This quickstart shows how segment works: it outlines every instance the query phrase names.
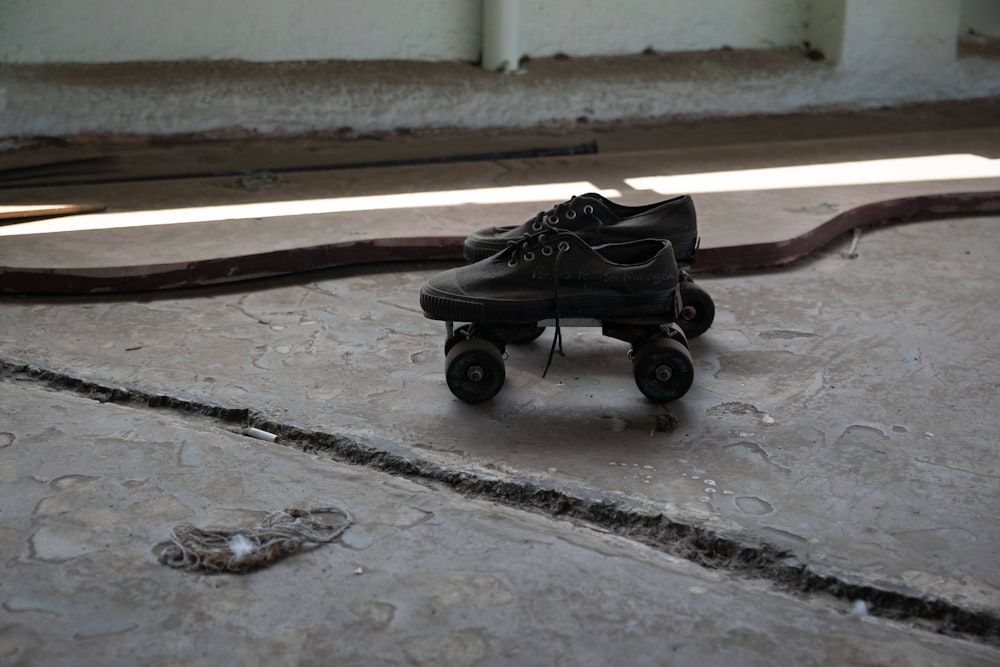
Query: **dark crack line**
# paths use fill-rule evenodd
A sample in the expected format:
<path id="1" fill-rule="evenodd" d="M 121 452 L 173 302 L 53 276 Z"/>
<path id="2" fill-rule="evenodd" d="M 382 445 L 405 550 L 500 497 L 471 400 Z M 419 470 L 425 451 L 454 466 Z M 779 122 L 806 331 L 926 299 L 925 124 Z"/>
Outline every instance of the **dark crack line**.
<path id="1" fill-rule="evenodd" d="M 94 400 L 132 407 L 161 409 L 207 417 L 229 424 L 262 429 L 278 436 L 278 443 L 310 453 L 324 453 L 336 461 L 365 467 L 420 482 L 443 486 L 466 497 L 492 501 L 517 509 L 594 525 L 609 533 L 623 537 L 702 566 L 747 579 L 768 581 L 776 591 L 821 602 L 865 600 L 871 615 L 908 624 L 915 628 L 1000 647 L 1000 616 L 987 610 L 967 609 L 942 598 L 931 597 L 918 590 L 884 582 L 871 582 L 847 573 L 823 572 L 776 546 L 741 533 L 723 533 L 673 519 L 652 507 L 613 501 L 586 489 L 552 483 L 546 485 L 524 478 L 491 476 L 479 471 L 457 469 L 423 459 L 399 445 L 386 441 L 367 441 L 342 435 L 307 429 L 291 424 L 278 422 L 253 409 L 215 403 L 196 396 L 170 395 L 133 386 L 113 384 L 0 358 L 0 379 L 6 382 L 27 381 Z"/>

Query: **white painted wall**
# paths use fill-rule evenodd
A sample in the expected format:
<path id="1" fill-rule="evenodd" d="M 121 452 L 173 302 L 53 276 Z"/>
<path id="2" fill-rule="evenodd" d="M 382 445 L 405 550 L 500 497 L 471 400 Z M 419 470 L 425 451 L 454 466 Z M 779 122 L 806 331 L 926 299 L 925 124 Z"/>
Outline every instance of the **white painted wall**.
<path id="1" fill-rule="evenodd" d="M 156 0 L 0 0 L 0 63 L 89 63 L 186 60 L 300 61 L 305 60 L 454 60 L 474 62 L 479 59 L 482 34 L 482 0 Z M 520 0 L 518 39 L 521 53 L 531 57 L 635 54 L 649 48 L 665 52 L 735 48 L 779 48 L 809 42 L 833 58 L 860 65 L 951 57 L 958 32 L 1000 38 L 1000 0 L 615 0 Z"/>
<path id="2" fill-rule="evenodd" d="M 314 60 L 356 60 L 479 61 L 482 34 L 483 0 L 171 0 L 0 0 L 0 63 L 91 63 L 186 60 L 242 60 L 262 62 Z M 520 0 L 518 40 L 521 54 L 536 58 L 563 54 L 574 56 L 635 54 L 649 48 L 663 52 L 742 48 L 780 48 L 809 42 L 832 58 L 859 65 L 923 58 L 951 57 L 958 32 L 1000 37 L 1000 0 L 615 0 Z"/>
<path id="3" fill-rule="evenodd" d="M 644 58 L 643 76 L 590 77 L 586 59 L 558 65 L 566 80 L 537 77 L 542 65 L 527 63 L 521 76 L 497 74 L 461 64 L 479 60 L 482 38 L 483 0 L 0 0 L 0 66 L 0 102 L 0 146 L 4 137 L 137 134 L 142 135 L 256 133 L 279 135 L 350 127 L 357 132 L 379 132 L 401 128 L 476 128 L 560 125 L 583 116 L 593 121 L 779 113 L 818 109 L 859 109 L 914 102 L 968 99 L 1000 95 L 1000 61 L 985 53 L 956 57 L 959 33 L 1000 37 L 1000 0 L 519 0 L 517 28 L 520 53 L 539 59 L 561 53 L 574 57 L 722 49 L 762 49 L 758 54 L 698 54 L 684 58 Z M 815 62 L 783 48 L 807 42 L 826 53 L 827 59 Z M 255 65 L 201 61 L 320 61 L 307 64 Z M 75 66 L 75 64 L 168 61 L 167 65 Z M 416 67 L 384 60 L 451 61 Z"/>
<path id="4" fill-rule="evenodd" d="M 75 62 L 79 63 L 219 59 L 262 61 L 407 59 L 478 61 L 480 48 L 482 0 L 181 0 L 0 0 L 0 62 L 21 63 Z M 537 58 L 562 53 L 573 56 L 635 54 L 649 47 L 659 51 L 707 50 L 721 48 L 770 48 L 802 43 L 804 32 L 798 0 L 521 0 L 519 25 L 521 53 Z"/>
<path id="5" fill-rule="evenodd" d="M 963 36 L 971 34 L 993 38 L 1000 38 L 1000 0 L 962 0 L 960 23 L 960 31 Z"/>
<path id="6" fill-rule="evenodd" d="M 893 70 L 914 71 L 953 61 L 956 56 L 961 0 L 847 0 L 845 7 L 842 50 L 840 62 L 844 69 L 878 71 Z"/>
<path id="7" fill-rule="evenodd" d="M 606 0 L 521 0 L 521 25 L 523 50 L 528 56 L 545 57 L 560 53 L 571 56 L 636 54 L 648 48 L 665 52 L 707 50 L 723 48 L 773 48 L 801 44 L 804 38 L 799 0 L 619 0 L 613 3 Z"/>
<path id="8" fill-rule="evenodd" d="M 0 62 L 37 63 L 65 62 L 84 63 L 220 59 L 260 61 L 403 59 L 412 60 L 477 60 L 479 56 L 481 8 L 480 0 L 0 0 Z"/>

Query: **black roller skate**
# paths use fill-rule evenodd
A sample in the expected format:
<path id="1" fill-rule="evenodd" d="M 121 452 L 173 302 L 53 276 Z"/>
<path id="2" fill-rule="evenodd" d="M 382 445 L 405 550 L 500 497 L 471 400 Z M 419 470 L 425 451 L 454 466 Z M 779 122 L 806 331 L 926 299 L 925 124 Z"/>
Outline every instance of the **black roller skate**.
<path id="1" fill-rule="evenodd" d="M 547 373 L 557 347 L 562 348 L 561 326 L 600 326 L 603 334 L 630 343 L 635 380 L 642 393 L 659 404 L 680 399 L 693 384 L 693 364 L 683 330 L 675 325 L 681 312 L 679 273 L 670 241 L 649 239 L 592 246 L 575 233 L 548 229 L 507 242 L 505 249 L 480 261 L 439 273 L 421 287 L 420 304 L 426 317 L 446 321 L 446 375 L 449 388 L 460 399 L 473 404 L 490 399 L 500 391 L 505 379 L 505 344 L 535 335 L 542 326 L 556 327 L 543 376 Z M 468 323 L 455 328 L 455 321 Z"/>
<path id="2" fill-rule="evenodd" d="M 463 254 L 467 262 L 474 263 L 502 251 L 508 243 L 545 230 L 574 232 L 592 246 L 650 238 L 670 240 L 680 272 L 680 290 L 683 306 L 678 323 L 690 340 L 709 330 L 714 319 L 715 305 L 709 294 L 694 282 L 687 270 L 694 259 L 698 244 L 697 217 L 692 198 L 685 194 L 659 202 L 637 206 L 621 205 L 595 193 L 577 196 L 546 211 L 540 212 L 532 219 L 520 225 L 484 228 L 469 235 L 463 245 Z M 525 338 L 507 342 L 527 342 L 540 335 L 542 329 L 524 332 Z"/>

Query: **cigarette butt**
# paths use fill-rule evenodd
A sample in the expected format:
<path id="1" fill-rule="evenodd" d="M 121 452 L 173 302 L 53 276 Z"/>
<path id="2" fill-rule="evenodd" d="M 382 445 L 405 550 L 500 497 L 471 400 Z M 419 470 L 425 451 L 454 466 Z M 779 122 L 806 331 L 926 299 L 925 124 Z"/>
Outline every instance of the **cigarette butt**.
<path id="1" fill-rule="evenodd" d="M 250 437 L 269 442 L 275 442 L 277 438 L 276 434 L 252 427 L 245 428 L 245 434 Z"/>

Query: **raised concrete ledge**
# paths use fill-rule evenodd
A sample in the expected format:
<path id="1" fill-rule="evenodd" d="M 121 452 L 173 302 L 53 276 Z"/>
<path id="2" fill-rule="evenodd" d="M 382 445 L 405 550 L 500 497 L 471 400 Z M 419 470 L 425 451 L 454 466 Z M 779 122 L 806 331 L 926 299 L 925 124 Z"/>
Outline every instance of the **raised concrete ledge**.
<path id="1" fill-rule="evenodd" d="M 733 50 L 589 58 L 542 59 L 525 62 L 518 74 L 502 75 L 459 62 L 353 61 L 294 63 L 188 62 L 100 64 L 5 65 L 0 73 L 0 138 L 97 136 L 205 136 L 290 135 L 314 132 L 337 132 L 349 136 L 400 129 L 574 127 L 581 123 L 777 114 L 820 109 L 867 109 L 918 102 L 973 99 L 1000 95 L 1000 62 L 991 53 L 976 53 L 934 66 L 850 72 L 823 60 L 810 60 L 802 49 L 784 50 Z"/>

